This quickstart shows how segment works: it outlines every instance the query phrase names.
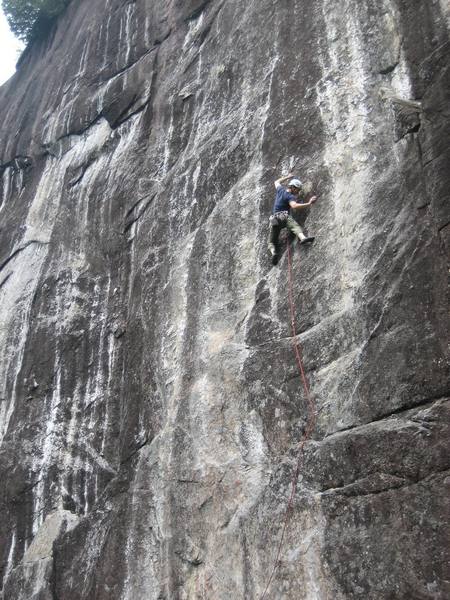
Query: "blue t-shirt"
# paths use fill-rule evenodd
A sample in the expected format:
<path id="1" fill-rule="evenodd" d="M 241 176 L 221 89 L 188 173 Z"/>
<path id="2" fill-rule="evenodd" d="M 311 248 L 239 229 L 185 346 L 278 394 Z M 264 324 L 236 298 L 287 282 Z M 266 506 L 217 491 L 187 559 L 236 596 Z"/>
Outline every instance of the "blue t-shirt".
<path id="1" fill-rule="evenodd" d="M 280 186 L 277 190 L 273 207 L 272 214 L 275 214 L 276 212 L 287 211 L 289 212 L 290 208 L 289 204 L 292 200 L 296 201 L 296 196 L 289 192 L 284 187 Z"/>

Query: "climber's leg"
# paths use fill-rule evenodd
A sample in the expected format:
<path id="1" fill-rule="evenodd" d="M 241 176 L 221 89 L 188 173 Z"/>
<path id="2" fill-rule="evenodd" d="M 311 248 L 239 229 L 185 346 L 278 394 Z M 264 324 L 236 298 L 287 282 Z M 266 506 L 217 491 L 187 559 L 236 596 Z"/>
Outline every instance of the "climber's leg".
<path id="1" fill-rule="evenodd" d="M 301 226 L 290 216 L 289 216 L 286 223 L 288 230 L 292 232 L 293 234 L 297 236 L 301 243 L 312 242 L 316 238 L 312 237 L 306 237 Z"/>
<path id="2" fill-rule="evenodd" d="M 301 242 L 306 239 L 306 236 L 304 235 L 302 227 L 293 219 L 290 215 L 287 219 L 287 226 L 288 230 L 298 237 Z"/>
<path id="3" fill-rule="evenodd" d="M 268 242 L 268 249 L 271 256 L 274 265 L 278 260 L 278 241 L 281 228 L 279 225 L 270 225 L 269 237 Z"/>

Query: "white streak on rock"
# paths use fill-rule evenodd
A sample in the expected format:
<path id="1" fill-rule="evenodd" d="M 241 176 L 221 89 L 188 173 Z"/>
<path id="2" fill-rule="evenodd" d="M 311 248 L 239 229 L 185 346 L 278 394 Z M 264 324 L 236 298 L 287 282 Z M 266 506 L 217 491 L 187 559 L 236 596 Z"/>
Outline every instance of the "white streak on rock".
<path id="1" fill-rule="evenodd" d="M 0 204 L 0 213 L 6 205 L 8 200 L 11 187 L 11 181 L 13 177 L 13 171 L 12 167 L 7 167 L 4 171 L 2 175 L 3 182 L 2 187 L 2 200 Z"/>

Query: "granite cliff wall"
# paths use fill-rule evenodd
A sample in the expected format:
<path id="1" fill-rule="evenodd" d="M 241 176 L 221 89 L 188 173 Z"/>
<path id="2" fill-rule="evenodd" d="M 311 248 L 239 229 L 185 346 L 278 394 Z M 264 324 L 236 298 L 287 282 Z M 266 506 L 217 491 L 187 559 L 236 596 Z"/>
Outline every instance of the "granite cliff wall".
<path id="1" fill-rule="evenodd" d="M 291 346 L 285 257 L 273 268 L 266 254 L 267 218 L 273 198 L 273 179 L 289 170 L 312 183 L 320 198 L 305 222 L 317 240 L 311 248 L 295 247 L 293 266 L 299 338 L 317 412 L 317 426 L 305 449 L 305 458 L 279 567 L 267 597 L 282 600 L 429 600 L 449 598 L 449 501 L 448 258 L 450 242 L 449 205 L 449 9 L 444 0 L 341 0 L 136 0 L 73 1 L 49 38 L 26 53 L 16 75 L 0 89 L 0 437 L 1 505 L 0 539 L 2 600 L 258 600 L 273 564 L 307 410 Z"/>

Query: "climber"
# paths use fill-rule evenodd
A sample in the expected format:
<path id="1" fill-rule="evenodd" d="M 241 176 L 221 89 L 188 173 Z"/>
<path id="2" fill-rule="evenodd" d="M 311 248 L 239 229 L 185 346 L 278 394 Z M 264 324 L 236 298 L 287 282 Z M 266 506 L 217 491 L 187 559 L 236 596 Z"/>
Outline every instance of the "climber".
<path id="1" fill-rule="evenodd" d="M 311 236 L 307 237 L 303 232 L 302 228 L 290 215 L 290 209 L 304 209 L 311 206 L 318 198 L 313 195 L 308 202 L 297 202 L 297 200 L 304 200 L 305 195 L 302 189 L 302 184 L 300 180 L 293 178 L 293 173 L 275 180 L 274 184 L 276 189 L 276 194 L 271 216 L 269 220 L 270 228 L 268 247 L 274 265 L 278 262 L 278 240 L 281 229 L 285 227 L 290 231 L 296 235 L 302 244 L 313 242 L 315 238 Z M 290 180 L 287 189 L 283 184 Z"/>

